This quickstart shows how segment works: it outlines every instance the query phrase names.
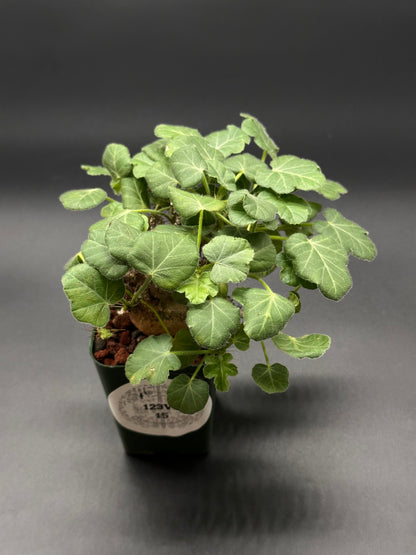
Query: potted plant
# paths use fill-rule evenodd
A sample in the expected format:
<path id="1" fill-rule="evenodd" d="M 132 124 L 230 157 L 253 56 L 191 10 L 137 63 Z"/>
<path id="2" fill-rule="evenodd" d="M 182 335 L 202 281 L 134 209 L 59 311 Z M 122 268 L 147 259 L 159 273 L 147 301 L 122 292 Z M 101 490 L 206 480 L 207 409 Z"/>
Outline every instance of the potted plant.
<path id="1" fill-rule="evenodd" d="M 248 350 L 251 341 L 261 342 L 265 360 L 252 367 L 253 381 L 267 393 L 284 392 L 288 386 L 288 369 L 276 360 L 279 351 L 298 358 L 321 356 L 330 346 L 329 336 L 315 333 L 294 338 L 282 330 L 300 308 L 300 288 L 317 289 L 327 298 L 338 301 L 353 285 L 347 266 L 349 255 L 372 261 L 377 251 L 365 230 L 333 208 L 322 209 L 322 205 L 308 197 L 313 193 L 333 202 L 347 191 L 341 184 L 326 179 L 317 163 L 291 155 L 282 155 L 262 124 L 253 116 L 242 113 L 242 124 L 203 136 L 194 128 L 161 124 L 154 129 L 157 139 L 132 156 L 126 146 L 113 143 L 105 148 L 101 166 L 81 166 L 91 176 L 108 176 L 114 199 L 102 187 L 63 192 L 59 200 L 68 210 L 87 210 L 104 203 L 100 219 L 89 228 L 89 235 L 79 251 L 66 265 L 62 283 L 75 318 L 94 327 L 91 350 L 127 451 L 133 453 L 165 451 L 206 452 L 211 428 L 214 390 L 228 391 L 230 378 L 238 375 L 231 349 Z M 264 278 L 277 271 L 288 289 L 286 297 L 272 290 Z M 264 341 L 271 338 L 276 351 L 268 355 Z"/>

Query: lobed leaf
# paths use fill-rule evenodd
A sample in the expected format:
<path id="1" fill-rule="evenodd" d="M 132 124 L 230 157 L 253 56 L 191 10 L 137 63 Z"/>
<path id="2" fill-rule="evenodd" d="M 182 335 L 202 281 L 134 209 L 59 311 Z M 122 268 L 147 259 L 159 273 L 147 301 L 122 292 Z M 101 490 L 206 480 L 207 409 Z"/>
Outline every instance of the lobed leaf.
<path id="1" fill-rule="evenodd" d="M 312 190 L 319 192 L 326 180 L 319 167 L 315 162 L 290 155 L 284 155 L 277 158 L 271 162 L 271 169 L 266 168 L 260 169 L 256 172 L 256 182 L 263 187 L 272 189 L 275 193 L 284 194 L 290 193 L 296 189 L 307 191 Z"/>
<path id="2" fill-rule="evenodd" d="M 213 147 L 223 153 L 223 155 L 227 157 L 233 154 L 239 153 L 244 150 L 246 144 L 250 143 L 250 138 L 248 134 L 235 125 L 228 125 L 225 130 L 217 131 L 210 134 L 205 137 L 206 141 Z"/>
<path id="3" fill-rule="evenodd" d="M 81 169 L 83 169 L 88 175 L 93 176 L 98 176 L 105 175 L 109 177 L 110 173 L 106 168 L 101 166 L 81 165 Z"/>
<path id="4" fill-rule="evenodd" d="M 176 211 L 183 217 L 188 218 L 200 213 L 202 210 L 210 212 L 216 212 L 224 210 L 226 206 L 226 201 L 215 199 L 215 198 L 194 193 L 171 187 L 169 190 L 170 199 Z"/>
<path id="5" fill-rule="evenodd" d="M 87 210 L 99 205 L 107 198 L 107 194 L 102 188 L 92 188 L 88 189 L 81 189 L 68 191 L 60 195 L 59 200 L 66 209 L 71 210 Z"/>
<path id="6" fill-rule="evenodd" d="M 201 304 L 206 301 L 208 296 L 214 297 L 218 292 L 218 286 L 212 281 L 208 272 L 196 272 L 178 288 L 177 291 L 185 294 L 186 298 L 194 305 Z"/>
<path id="7" fill-rule="evenodd" d="M 181 367 L 181 363 L 178 357 L 171 352 L 172 344 L 171 339 L 167 334 L 155 336 L 149 336 L 139 343 L 132 354 L 128 358 L 126 362 L 125 369 L 126 376 L 133 385 L 139 384 L 143 379 L 147 379 L 152 385 L 160 385 L 168 379 L 170 370 L 177 370 Z"/>
<path id="8" fill-rule="evenodd" d="M 186 322 L 193 337 L 197 343 L 203 347 L 210 349 L 218 349 L 224 345 L 238 328 L 240 324 L 240 310 L 224 298 L 216 297 L 206 301 L 201 305 L 190 307 L 187 314 Z"/>
<path id="9" fill-rule="evenodd" d="M 257 196 L 249 193 L 246 194 L 243 199 L 243 208 L 248 215 L 256 220 L 269 221 L 274 219 L 276 215 L 276 204 L 277 200 L 274 194 L 268 191 L 262 191 Z"/>
<path id="10" fill-rule="evenodd" d="M 175 226 L 165 225 L 160 225 L 153 230 L 140 235 L 135 244 L 133 250 L 128 257 L 130 265 L 146 275 L 151 276 L 155 284 L 163 289 L 172 290 L 176 289 L 193 274 L 196 269 L 199 259 L 199 255 L 195 239 L 188 234 L 179 230 Z"/>
<path id="11" fill-rule="evenodd" d="M 263 150 L 267 151 L 271 158 L 276 158 L 279 147 L 275 143 L 270 137 L 267 132 L 263 124 L 253 116 L 243 113 L 239 115 L 246 119 L 244 119 L 241 126 L 242 130 L 254 139 L 255 143 Z"/>
<path id="12" fill-rule="evenodd" d="M 155 136 L 166 139 L 170 139 L 179 136 L 195 136 L 199 137 L 201 136 L 198 130 L 194 128 L 186 127 L 187 126 L 173 125 L 161 124 L 157 125 L 154 131 Z"/>
<path id="13" fill-rule="evenodd" d="M 319 190 L 319 193 L 326 198 L 330 200 L 337 200 L 342 194 L 346 194 L 348 192 L 347 189 L 340 184 L 336 182 L 330 180 L 326 180 Z"/>
<path id="14" fill-rule="evenodd" d="M 307 201 L 293 194 L 288 194 L 286 195 L 281 195 L 280 198 L 276 198 L 276 204 L 277 212 L 281 220 L 282 220 L 290 224 L 298 224 L 309 221 L 312 211 L 310 205 Z"/>
<path id="15" fill-rule="evenodd" d="M 230 169 L 236 173 L 244 172 L 243 173 L 249 180 L 254 181 L 257 171 L 264 169 L 268 169 L 268 165 L 256 157 L 248 153 L 244 153 L 239 155 L 233 156 L 225 160 L 224 164 Z"/>
<path id="16" fill-rule="evenodd" d="M 316 221 L 313 226 L 314 230 L 326 236 L 330 237 L 337 242 L 342 249 L 348 254 L 352 254 L 357 257 L 364 260 L 373 260 L 377 254 L 377 250 L 374 244 L 368 236 L 368 232 L 360 226 L 352 221 L 344 218 L 336 209 L 329 208 L 324 211 L 325 221 Z"/>
<path id="17" fill-rule="evenodd" d="M 299 358 L 317 358 L 321 356 L 329 349 L 331 341 L 330 336 L 323 334 L 311 334 L 298 337 L 294 337 L 280 332 L 277 336 L 273 337 L 272 340 L 276 347 L 292 357 Z"/>
<path id="18" fill-rule="evenodd" d="M 348 256 L 343 249 L 340 249 L 339 243 L 327 235 L 319 235 L 308 238 L 303 234 L 295 233 L 285 242 L 285 253 L 291 258 L 293 266 L 297 275 L 306 280 L 317 284 L 323 295 L 333 300 L 339 300 L 347 293 L 352 284 L 351 277 L 347 268 Z"/>
<path id="19" fill-rule="evenodd" d="M 233 358 L 230 353 L 226 353 L 222 354 L 205 356 L 204 374 L 206 378 L 213 379 L 217 390 L 225 392 L 228 391 L 230 385 L 228 379 L 229 376 L 236 376 L 238 372 L 236 365 L 230 362 Z"/>
<path id="20" fill-rule="evenodd" d="M 208 260 L 214 265 L 210 273 L 211 280 L 215 283 L 223 283 L 232 282 L 237 283 L 242 281 L 246 278 L 249 271 L 249 265 L 254 256 L 254 251 L 250 246 L 249 242 L 244 239 L 225 235 L 215 237 L 203 247 L 203 253 Z"/>
<path id="21" fill-rule="evenodd" d="M 72 313 L 77 320 L 99 327 L 104 327 L 110 317 L 110 312 L 109 305 L 117 302 L 121 300 L 125 291 L 123 280 L 113 281 L 109 281 L 96 270 L 87 264 L 79 264 L 69 269 L 62 278 L 62 282 L 63 288 L 70 302 Z"/>

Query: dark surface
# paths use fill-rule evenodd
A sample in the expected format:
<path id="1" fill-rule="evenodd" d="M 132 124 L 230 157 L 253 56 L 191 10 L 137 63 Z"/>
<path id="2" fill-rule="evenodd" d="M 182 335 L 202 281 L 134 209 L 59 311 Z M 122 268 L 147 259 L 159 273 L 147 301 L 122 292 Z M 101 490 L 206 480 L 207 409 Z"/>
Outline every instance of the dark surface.
<path id="1" fill-rule="evenodd" d="M 142 554 L 236 553 L 338 555 L 414 555 L 416 542 L 415 294 L 414 161 L 415 4 L 410 2 L 319 2 L 294 1 L 285 6 L 277 2 L 131 2 L 14 2 L 5 0 L 2 21 L 2 125 L 0 131 L 2 169 L 0 294 L 2 310 L 1 326 L 0 413 L 2 443 L 0 453 L 0 553 L 5 555 Z M 285 395 L 267 396 L 249 378 L 253 363 L 263 361 L 260 347 L 235 355 L 240 372 L 227 395 L 219 394 L 212 452 L 207 458 L 158 460 L 126 458 L 88 350 L 90 329 L 73 321 L 59 282 L 64 262 L 78 249 L 97 214 L 64 212 L 56 198 L 66 189 L 88 186 L 92 179 L 80 174 L 79 163 L 97 163 L 107 141 L 124 141 L 133 151 L 152 139 L 152 128 L 161 121 L 199 126 L 204 133 L 238 120 L 238 111 L 249 111 L 264 121 L 283 151 L 318 160 L 328 177 L 341 181 L 351 192 L 333 206 L 369 230 L 380 252 L 373 264 L 351 260 L 354 289 L 337 305 L 313 291 L 302 294 L 303 308 L 286 330 L 294 335 L 315 332 L 329 333 L 334 341 L 331 350 L 320 360 L 306 361 L 278 357 L 291 371 L 291 386 Z M 287 291 L 274 277 L 267 280 L 279 292 Z"/>

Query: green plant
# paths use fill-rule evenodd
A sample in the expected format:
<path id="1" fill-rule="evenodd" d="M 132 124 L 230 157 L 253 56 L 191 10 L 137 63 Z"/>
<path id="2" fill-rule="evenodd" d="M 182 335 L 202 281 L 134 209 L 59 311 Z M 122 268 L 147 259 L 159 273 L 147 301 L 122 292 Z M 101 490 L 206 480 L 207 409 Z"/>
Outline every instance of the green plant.
<path id="1" fill-rule="evenodd" d="M 347 191 L 341 184 L 326 179 L 317 163 L 291 155 L 282 155 L 262 124 L 252 116 L 243 113 L 242 127 L 232 125 L 204 137 L 194 128 L 159 124 L 155 129 L 156 140 L 131 157 L 128 148 L 119 144 L 109 144 L 103 153 L 102 166 L 81 166 L 90 175 L 105 175 L 111 178 L 111 189 L 121 200 L 110 199 L 102 188 L 68 191 L 60 196 L 61 203 L 69 210 L 87 210 L 106 202 L 99 221 L 92 225 L 79 253 L 68 262 L 62 282 L 75 319 L 100 327 L 105 326 L 110 316 L 110 306 L 117 306 L 137 317 L 143 311 L 154 319 L 161 329 L 140 342 L 126 362 L 126 375 L 134 385 L 145 379 L 155 385 L 165 383 L 170 373 L 197 361 L 193 376 L 181 372 L 170 382 L 167 401 L 176 409 L 189 413 L 202 409 L 208 397 L 208 384 L 197 376 L 213 377 L 218 391 L 229 389 L 229 377 L 237 375 L 237 368 L 232 362 L 231 345 L 246 351 L 251 340 L 261 342 L 266 362 L 255 365 L 251 372 L 254 380 L 266 393 L 282 392 L 288 388 L 288 370 L 284 365 L 270 362 L 264 342 L 269 337 L 278 349 L 294 357 L 319 357 L 329 348 L 330 338 L 322 333 L 293 338 L 281 331 L 301 306 L 299 290 L 318 288 L 325 297 L 339 301 L 353 284 L 346 264 L 350 254 L 365 260 L 374 259 L 377 250 L 365 230 L 330 207 L 323 211 L 323 219 L 316 219 L 323 209 L 317 202 L 303 198 L 299 193 L 312 192 L 332 201 Z M 291 288 L 286 297 L 274 292 L 263 278 L 280 267 L 280 280 Z M 164 311 L 168 305 L 179 313 L 179 327 L 172 324 L 174 317 L 165 317 Z M 252 140 L 263 152 L 259 157 L 244 151 Z M 229 294 L 228 285 L 241 283 L 252 277 L 256 286 L 238 286 Z M 149 287 L 153 288 L 153 306 L 146 296 Z"/>

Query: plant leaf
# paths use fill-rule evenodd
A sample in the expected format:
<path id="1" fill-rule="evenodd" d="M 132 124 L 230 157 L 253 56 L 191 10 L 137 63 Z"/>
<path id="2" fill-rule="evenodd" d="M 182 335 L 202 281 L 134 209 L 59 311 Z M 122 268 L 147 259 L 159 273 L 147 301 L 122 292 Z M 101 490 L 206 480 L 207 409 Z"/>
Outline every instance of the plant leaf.
<path id="1" fill-rule="evenodd" d="M 208 272 L 204 272 L 200 273 L 196 272 L 178 288 L 177 291 L 185 294 L 186 298 L 194 305 L 201 304 L 206 300 L 208 296 L 214 297 L 218 292 L 218 286 L 214 283 L 212 281 Z"/>
<path id="2" fill-rule="evenodd" d="M 276 158 L 279 147 L 275 143 L 270 137 L 267 132 L 263 124 L 257 119 L 253 116 L 243 113 L 239 115 L 246 119 L 244 119 L 241 126 L 242 130 L 249 135 L 254 138 L 255 143 L 263 150 L 267 151 L 271 158 Z"/>
<path id="3" fill-rule="evenodd" d="M 170 406 L 175 409 L 187 414 L 193 414 L 203 409 L 208 401 L 209 395 L 209 385 L 205 380 L 197 379 L 192 380 L 187 374 L 183 373 L 176 377 L 175 377 L 169 385 L 167 392 L 167 400 Z"/>
<path id="4" fill-rule="evenodd" d="M 231 191 L 235 191 L 237 188 L 235 181 L 235 177 L 233 172 L 228 168 L 224 164 L 224 163 L 218 160 L 207 160 L 207 172 L 211 177 L 215 178 L 220 185 L 224 186 L 227 190 Z"/>
<path id="5" fill-rule="evenodd" d="M 259 169 L 256 173 L 256 180 L 259 185 L 266 188 L 270 188 L 275 192 L 281 194 L 290 193 L 296 189 L 307 191 L 312 190 L 319 192 L 326 180 L 319 167 L 315 162 L 290 155 L 284 155 L 277 158 L 271 162 L 272 169 Z"/>
<path id="6" fill-rule="evenodd" d="M 114 281 L 109 281 L 104 277 L 95 269 L 85 263 L 74 266 L 67 271 L 62 278 L 62 284 L 65 292 L 71 304 L 71 311 L 75 318 L 79 321 L 91 324 L 97 327 L 103 327 L 108 321 L 110 317 L 110 312 L 109 305 L 118 302 L 123 296 L 125 291 L 125 287 L 122 280 Z"/>
<path id="7" fill-rule="evenodd" d="M 324 211 L 324 215 L 327 221 L 316 221 L 313 226 L 314 230 L 333 239 L 344 249 L 347 254 L 352 254 L 357 257 L 364 260 L 373 260 L 377 254 L 377 250 L 374 244 L 368 236 L 368 232 L 360 226 L 352 221 L 344 218 L 336 209 L 329 208 Z"/>
<path id="8" fill-rule="evenodd" d="M 111 255 L 121 261 L 127 262 L 130 254 L 134 248 L 137 240 L 143 231 L 148 230 L 148 221 L 146 217 L 133 211 L 125 211 L 112 219 L 108 224 L 105 231 L 105 242 Z"/>
<path id="9" fill-rule="evenodd" d="M 210 160 L 217 160 L 221 161 L 224 160 L 224 155 L 218 150 L 214 148 L 201 136 L 177 136 L 169 141 L 166 148 L 166 157 L 172 157 L 173 153 L 179 150 L 184 150 L 190 148 L 192 148 L 196 150 L 201 158 L 206 162 Z"/>
<path id="10" fill-rule="evenodd" d="M 282 282 L 292 287 L 296 287 L 300 285 L 307 289 L 316 289 L 317 285 L 309 281 L 303 279 L 296 275 L 293 265 L 292 261 L 288 255 L 284 252 L 280 252 L 276 257 L 276 265 L 282 268 L 280 274 L 280 278 Z"/>
<path id="11" fill-rule="evenodd" d="M 239 153 L 244 150 L 246 144 L 250 143 L 250 137 L 238 127 L 234 125 L 228 125 L 226 129 L 214 132 L 205 137 L 206 141 L 213 147 L 221 152 L 225 156 L 227 157 L 233 154 Z"/>
<path id="12" fill-rule="evenodd" d="M 340 184 L 336 182 L 330 180 L 326 180 L 319 190 L 319 194 L 330 200 L 337 200 L 342 194 L 346 194 L 348 192 L 347 189 Z"/>
<path id="13" fill-rule="evenodd" d="M 226 205 L 226 201 L 215 199 L 215 198 L 185 191 L 172 187 L 169 191 L 170 199 L 176 211 L 183 217 L 188 218 L 200 213 L 201 210 L 212 212 L 217 212 L 225 209 Z"/>
<path id="14" fill-rule="evenodd" d="M 211 349 L 217 349 L 223 346 L 238 328 L 240 324 L 240 310 L 224 298 L 216 297 L 206 301 L 201 305 L 189 308 L 186 321 L 192 335 L 196 342 L 203 347 Z"/>
<path id="15" fill-rule="evenodd" d="M 82 244 L 81 251 L 84 258 L 87 263 L 100 272 L 103 276 L 109 280 L 117 280 L 126 274 L 129 268 L 127 265 L 122 263 L 117 259 L 112 256 L 107 246 L 105 239 L 105 227 L 107 223 L 106 219 L 95 223 L 90 229 L 89 238 Z"/>
<path id="16" fill-rule="evenodd" d="M 142 179 L 139 180 L 133 177 L 121 178 L 121 191 L 123 207 L 127 209 L 142 209 L 149 206 L 149 200 L 147 190 L 146 182 Z"/>
<path id="17" fill-rule="evenodd" d="M 292 357 L 299 358 L 317 358 L 321 356 L 329 349 L 331 341 L 330 336 L 323 334 L 311 334 L 298 337 L 294 337 L 280 332 L 277 336 L 273 337 L 272 340 L 276 347 Z"/>
<path id="18" fill-rule="evenodd" d="M 67 271 L 71 268 L 79 264 L 85 263 L 84 262 L 81 252 L 78 253 L 72 257 L 66 262 L 64 267 L 65 271 Z"/>
<path id="19" fill-rule="evenodd" d="M 242 325 L 240 329 L 237 333 L 233 338 L 233 343 L 238 350 L 244 351 L 248 350 L 250 346 L 250 338 L 248 337 L 244 331 L 244 330 Z"/>
<path id="20" fill-rule="evenodd" d="M 81 169 L 83 169 L 88 175 L 93 176 L 98 176 L 105 175 L 109 177 L 110 173 L 106 168 L 101 166 L 81 165 Z"/>
<path id="21" fill-rule="evenodd" d="M 146 275 L 150 275 L 156 285 L 164 289 L 171 290 L 176 289 L 193 274 L 196 269 L 199 259 L 199 255 L 195 239 L 186 233 L 179 230 L 174 226 L 166 225 L 160 225 L 151 231 L 141 234 L 135 244 L 134 249 L 129 256 L 129 264 Z"/>
<path id="22" fill-rule="evenodd" d="M 205 162 L 198 151 L 194 146 L 182 148 L 174 152 L 171 157 L 171 165 L 175 176 L 181 187 L 186 188 L 192 187 L 201 182 L 206 166 Z"/>
<path id="23" fill-rule="evenodd" d="M 117 201 L 113 201 L 111 202 L 110 202 L 102 208 L 100 213 L 103 218 L 107 218 L 112 217 L 122 212 L 124 212 L 125 208 L 124 208 L 122 203 Z"/>
<path id="24" fill-rule="evenodd" d="M 157 125 L 154 131 L 155 136 L 162 138 L 168 139 L 173 138 L 179 136 L 196 136 L 200 137 L 201 135 L 197 129 L 184 126 L 161 124 Z"/>
<path id="25" fill-rule="evenodd" d="M 196 351 L 200 350 L 200 347 L 194 340 L 188 329 L 180 329 L 176 334 L 173 340 L 173 344 L 172 351 Z M 196 357 L 195 353 L 188 355 L 177 355 L 181 362 L 182 368 L 186 367 L 192 364 Z"/>
<path id="26" fill-rule="evenodd" d="M 255 382 L 261 389 L 267 393 L 278 393 L 286 391 L 289 385 L 289 373 L 286 367 L 278 363 L 271 364 L 273 365 L 257 364 L 252 368 L 252 376 Z"/>
<path id="27" fill-rule="evenodd" d="M 263 276 L 269 274 L 276 266 L 276 249 L 267 233 L 261 232 L 251 232 L 241 229 L 236 230 L 234 227 L 226 226 L 219 232 L 222 234 L 241 237 L 249 242 L 254 252 L 254 257 L 250 263 L 249 272 L 252 273 Z"/>
<path id="28" fill-rule="evenodd" d="M 231 223 L 238 227 L 245 227 L 252 223 L 256 223 L 256 219 L 249 216 L 245 210 L 243 204 L 245 197 L 249 194 L 247 190 L 243 189 L 237 191 L 231 192 L 228 198 L 227 204 L 228 216 Z"/>
<path id="29" fill-rule="evenodd" d="M 246 278 L 249 271 L 249 265 L 254 256 L 254 251 L 250 246 L 249 242 L 244 239 L 225 235 L 215 237 L 203 247 L 203 252 L 206 258 L 214 265 L 210 273 L 211 280 L 215 283 L 223 283 L 232 282 L 237 283 L 242 281 Z"/>
<path id="30" fill-rule="evenodd" d="M 228 390 L 230 385 L 228 380 L 228 376 L 236 376 L 238 372 L 236 365 L 230 362 L 233 358 L 230 353 L 226 353 L 222 354 L 205 356 L 204 376 L 209 379 L 214 378 L 214 382 L 217 389 L 224 392 Z"/>
<path id="31" fill-rule="evenodd" d="M 138 179 L 145 177 L 146 173 L 154 163 L 154 160 L 153 160 L 143 152 L 140 152 L 132 157 L 131 161 L 133 165 L 133 175 Z"/>
<path id="32" fill-rule="evenodd" d="M 170 370 L 177 370 L 181 367 L 181 363 L 178 357 L 171 352 L 172 344 L 171 339 L 167 334 L 155 336 L 149 336 L 139 343 L 132 354 L 127 359 L 125 369 L 126 376 L 133 385 L 139 384 L 141 380 L 146 379 L 153 385 L 160 385 L 168 379 Z"/>
<path id="33" fill-rule="evenodd" d="M 106 199 L 107 195 L 106 191 L 100 188 L 91 188 L 89 189 L 81 189 L 68 191 L 60 195 L 59 200 L 66 209 L 71 210 L 87 210 L 99 205 Z"/>
<path id="34" fill-rule="evenodd" d="M 347 268 L 348 256 L 343 249 L 340 249 L 339 243 L 327 235 L 319 235 L 308 238 L 303 234 L 295 233 L 285 242 L 285 252 L 292 260 L 293 266 L 297 275 L 306 280 L 317 284 L 324 296 L 333 300 L 339 300 L 347 293 L 352 284 L 351 277 Z"/>
<path id="35" fill-rule="evenodd" d="M 256 220 L 269 221 L 275 218 L 276 214 L 276 207 L 277 199 L 272 198 L 273 192 L 265 191 L 260 193 L 256 196 L 249 193 L 246 194 L 243 199 L 243 207 L 248 215 Z"/>
<path id="36" fill-rule="evenodd" d="M 244 306 L 244 330 L 249 338 L 259 341 L 275 336 L 286 324 L 294 314 L 295 310 L 293 305 L 288 299 L 269 290 L 256 289 L 236 288 L 233 293 L 234 298 Z"/>
<path id="37" fill-rule="evenodd" d="M 132 168 L 130 153 L 127 147 L 121 144 L 111 143 L 105 148 L 102 159 L 103 165 L 109 172 L 114 181 L 123 177 L 128 176 Z"/>
<path id="38" fill-rule="evenodd" d="M 149 169 L 146 173 L 145 178 L 152 193 L 157 197 L 166 199 L 169 198 L 169 187 L 176 186 L 178 182 L 167 160 L 163 159 L 155 163 Z"/>
<path id="39" fill-rule="evenodd" d="M 308 221 L 312 211 L 308 202 L 305 200 L 293 194 L 289 194 L 285 195 L 282 195 L 275 201 L 279 217 L 284 221 L 290 224 L 299 224 Z"/>
<path id="40" fill-rule="evenodd" d="M 250 180 L 254 182 L 257 171 L 264 169 L 269 169 L 266 163 L 263 162 L 256 157 L 248 153 L 244 153 L 239 155 L 233 156 L 225 160 L 224 164 L 230 169 L 236 173 L 244 172 L 242 173 Z"/>
<path id="41" fill-rule="evenodd" d="M 156 162 L 165 160 L 167 141 L 166 139 L 159 139 L 147 145 L 142 148 L 142 153 L 144 153 L 147 157 Z"/>

